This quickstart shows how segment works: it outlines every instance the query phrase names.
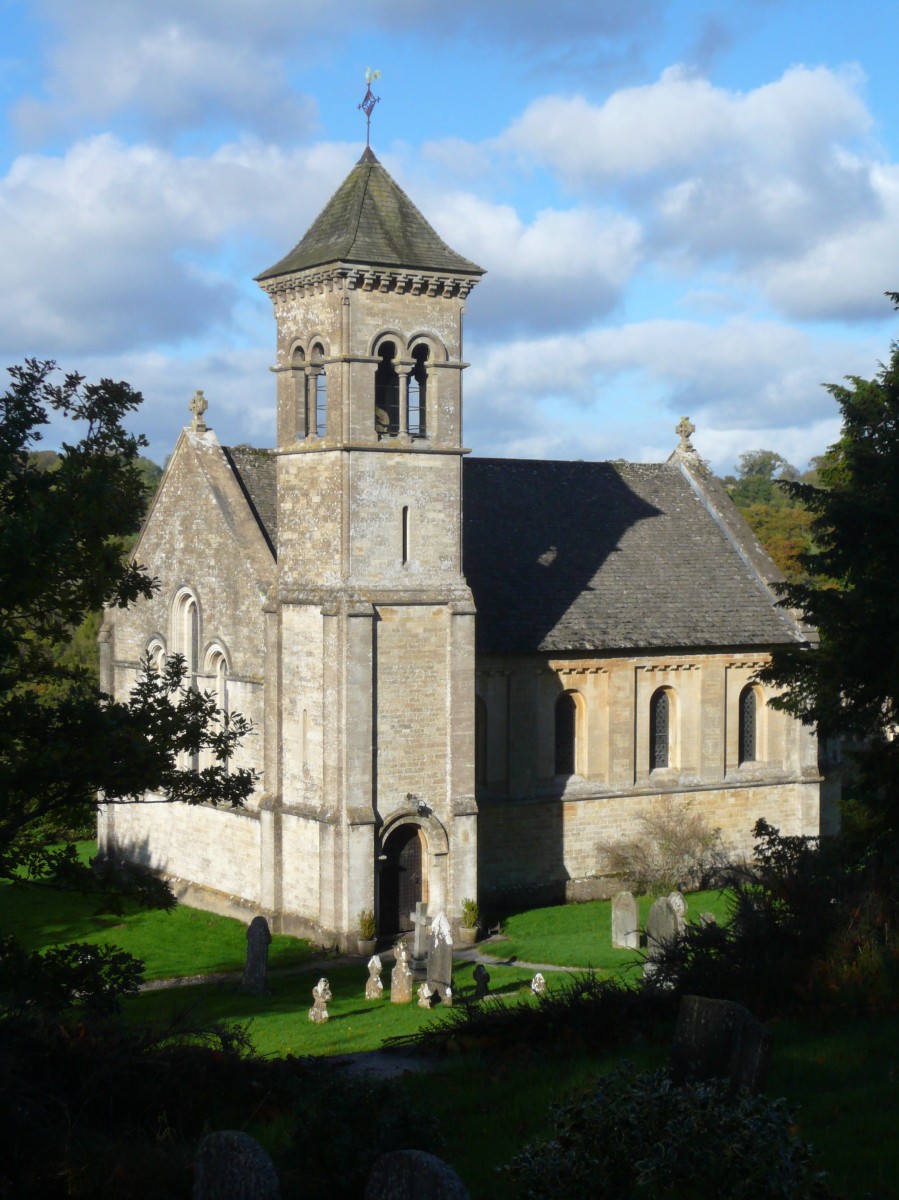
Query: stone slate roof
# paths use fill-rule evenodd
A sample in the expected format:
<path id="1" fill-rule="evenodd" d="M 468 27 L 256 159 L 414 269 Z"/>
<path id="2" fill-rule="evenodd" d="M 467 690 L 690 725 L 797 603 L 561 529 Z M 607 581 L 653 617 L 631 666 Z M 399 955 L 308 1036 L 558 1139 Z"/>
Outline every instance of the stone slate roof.
<path id="1" fill-rule="evenodd" d="M 482 275 L 483 269 L 454 251 L 442 240 L 370 150 L 366 149 L 363 155 L 296 247 L 285 257 L 257 277 L 260 281 L 341 261 L 384 267 Z"/>
<path id="2" fill-rule="evenodd" d="M 513 653 L 763 647 L 797 640 L 801 633 L 759 577 L 776 578 L 776 569 L 755 541 L 717 480 L 694 475 L 704 495 L 698 495 L 676 462 L 647 464 L 467 458 L 463 462 L 463 569 L 477 606 L 477 646 L 484 653 Z M 277 547 L 275 453 L 239 445 L 224 451 L 273 549 Z M 722 516 L 731 536 L 708 508 Z"/>
<path id="3" fill-rule="evenodd" d="M 277 551 L 277 534 L 276 462 L 272 451 L 253 448 L 244 444 L 232 447 L 221 447 L 273 552 Z"/>
<path id="4" fill-rule="evenodd" d="M 477 604 L 477 643 L 480 651 L 495 653 L 763 646 L 797 640 L 798 628 L 788 615 L 774 606 L 774 597 L 747 563 L 676 464 L 651 464 L 531 461 L 471 458 L 463 463 L 463 569 Z"/>

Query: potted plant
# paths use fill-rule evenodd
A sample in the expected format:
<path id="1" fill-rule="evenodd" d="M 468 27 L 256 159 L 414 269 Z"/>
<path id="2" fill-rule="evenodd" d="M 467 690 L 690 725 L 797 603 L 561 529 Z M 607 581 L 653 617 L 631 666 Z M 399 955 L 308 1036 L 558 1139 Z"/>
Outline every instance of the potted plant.
<path id="1" fill-rule="evenodd" d="M 460 943 L 472 944 L 477 940 L 480 917 L 480 911 L 477 901 L 471 898 L 467 898 L 462 900 L 462 914 L 459 932 Z"/>
<path id="2" fill-rule="evenodd" d="M 359 931 L 357 941 L 359 954 L 366 956 L 374 954 L 376 946 L 376 925 L 373 911 L 369 909 L 362 909 L 358 915 L 358 927 Z"/>

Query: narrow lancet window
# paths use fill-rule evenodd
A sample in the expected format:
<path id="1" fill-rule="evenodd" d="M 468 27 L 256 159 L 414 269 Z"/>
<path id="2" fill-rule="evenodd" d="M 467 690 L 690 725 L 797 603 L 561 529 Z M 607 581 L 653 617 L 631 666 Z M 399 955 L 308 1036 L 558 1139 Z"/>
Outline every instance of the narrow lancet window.
<path id="1" fill-rule="evenodd" d="M 401 527 L 401 541 L 402 547 L 401 551 L 402 559 L 402 565 L 407 566 L 409 559 L 409 510 L 408 506 L 403 506 L 402 510 Z"/>
<path id="2" fill-rule="evenodd" d="M 575 773 L 576 765 L 576 740 L 577 706 L 573 693 L 565 692 L 557 699 L 555 710 L 555 775 L 571 775 Z"/>
<path id="3" fill-rule="evenodd" d="M 312 348 L 311 357 L 312 363 L 311 412 L 310 431 L 320 437 L 324 437 L 327 430 L 327 382 L 325 369 L 323 365 L 324 354 L 323 347 L 316 343 Z"/>
<path id="4" fill-rule="evenodd" d="M 399 431 L 399 415 L 400 400 L 399 377 L 394 364 L 396 348 L 393 342 L 385 342 L 380 348 L 379 353 L 380 361 L 375 373 L 375 425 L 378 436 L 395 436 Z"/>
<path id="5" fill-rule="evenodd" d="M 739 704 L 739 763 L 749 763 L 757 761 L 757 716 L 758 698 L 754 687 L 750 685 L 743 689 L 740 695 Z"/>
<path id="6" fill-rule="evenodd" d="M 670 757 L 670 701 L 668 693 L 663 689 L 653 693 L 650 703 L 650 745 L 649 762 L 650 769 L 668 768 Z"/>
<path id="7" fill-rule="evenodd" d="M 425 437 L 427 433 L 427 394 L 429 349 L 427 345 L 418 345 L 411 351 L 414 364 L 409 376 L 408 410 L 409 432 L 412 437 Z"/>

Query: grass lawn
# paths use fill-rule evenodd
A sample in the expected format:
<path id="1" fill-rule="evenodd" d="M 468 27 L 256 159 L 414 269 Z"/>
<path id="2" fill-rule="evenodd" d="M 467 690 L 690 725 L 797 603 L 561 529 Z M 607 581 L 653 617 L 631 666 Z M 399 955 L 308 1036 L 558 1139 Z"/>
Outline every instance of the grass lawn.
<path id="1" fill-rule="evenodd" d="M 502 958 L 515 957 L 523 961 L 585 968 L 589 967 L 627 977 L 635 973 L 638 956 L 631 950 L 613 948 L 611 944 L 611 902 L 593 901 L 588 903 L 563 905 L 531 910 L 510 916 L 504 923 L 502 938 L 487 944 L 484 951 Z M 705 891 L 687 895 L 687 921 L 697 921 L 701 912 L 713 912 L 720 924 L 729 918 L 728 894 L 716 891 Z M 638 900 L 641 924 L 645 924 L 654 897 L 643 897 Z"/>
<path id="2" fill-rule="evenodd" d="M 87 897 L 39 883 L 4 883 L 0 885 L 0 934 L 14 934 L 30 951 L 77 941 L 115 944 L 145 962 L 147 980 L 243 969 L 246 952 L 246 926 L 240 921 L 180 906 L 169 912 L 126 906 L 122 915 L 105 912 L 96 897 Z M 270 965 L 285 966 L 304 962 L 320 953 L 303 940 L 276 935 L 270 949 Z M 86 860 L 96 853 L 96 844 L 84 842 L 78 844 L 79 856 Z"/>
<path id="3" fill-rule="evenodd" d="M 389 1001 L 390 964 L 386 964 L 382 976 L 385 985 L 384 998 L 378 1001 L 365 1000 L 364 994 L 368 973 L 362 959 L 358 965 L 325 967 L 270 978 L 271 996 L 246 996 L 233 984 L 201 985 L 145 992 L 126 1001 L 125 1010 L 130 1020 L 163 1021 L 175 1011 L 189 1008 L 201 1018 L 248 1024 L 251 1039 L 259 1054 L 275 1056 L 331 1055 L 379 1048 L 385 1039 L 412 1033 L 428 1023 L 441 1020 L 441 1009 L 424 1010 L 415 1003 L 394 1004 Z M 489 967 L 491 994 L 517 999 L 528 994 L 533 973 L 516 967 Z M 312 1002 L 312 988 L 323 974 L 328 978 L 333 998 L 328 1005 L 329 1021 L 318 1026 L 307 1019 Z M 456 993 L 460 997 L 473 994 L 472 964 L 455 964 Z M 559 974 L 547 976 L 548 987 L 557 986 L 566 977 Z"/>

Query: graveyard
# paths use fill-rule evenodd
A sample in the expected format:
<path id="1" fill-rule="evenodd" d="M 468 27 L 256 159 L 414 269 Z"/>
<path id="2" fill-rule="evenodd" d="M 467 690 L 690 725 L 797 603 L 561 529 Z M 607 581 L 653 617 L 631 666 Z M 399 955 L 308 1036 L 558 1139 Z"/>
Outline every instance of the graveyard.
<path id="1" fill-rule="evenodd" d="M 407 951 L 379 944 L 376 956 L 341 955 L 251 926 L 197 911 L 97 913 L 82 895 L 60 895 L 30 884 L 9 892 L 3 918 L 34 950 L 72 939 L 118 944 L 146 957 L 146 988 L 123 1004 L 128 1022 L 161 1025 L 184 1011 L 199 1019 L 244 1025 L 256 1051 L 271 1062 L 348 1056 L 361 1062 L 388 1042 L 409 1055 L 424 1032 L 429 1035 L 420 1068 L 398 1070 L 385 1087 L 440 1126 L 440 1155 L 459 1173 L 471 1196 L 511 1197 L 519 1194 L 510 1175 L 495 1171 L 512 1160 L 530 1140 L 550 1134 L 550 1106 L 587 1094 L 592 1080 L 626 1061 L 634 1074 L 666 1067 L 675 1030 L 674 1011 L 625 1036 L 597 1041 L 576 1036 L 560 1021 L 556 1040 L 527 1035 L 510 1041 L 471 1021 L 470 1014 L 525 1005 L 536 1010 L 557 997 L 559 1013 L 585 977 L 631 984 L 653 963 L 653 930 L 661 938 L 677 931 L 678 923 L 724 925 L 728 919 L 728 896 L 713 891 L 671 898 L 631 897 L 531 910 L 508 916 L 501 930 L 471 950 L 455 946 L 440 919 L 420 920 Z M 767 1095 L 787 1097 L 800 1139 L 813 1143 L 840 1196 L 879 1196 L 892 1171 L 889 1128 L 899 1017 L 889 1014 L 863 1019 L 775 1020 L 765 1026 Z M 256 1121 L 251 1130 L 279 1163 L 284 1127 Z M 638 929 L 649 935 L 648 945 L 639 946 Z"/>

